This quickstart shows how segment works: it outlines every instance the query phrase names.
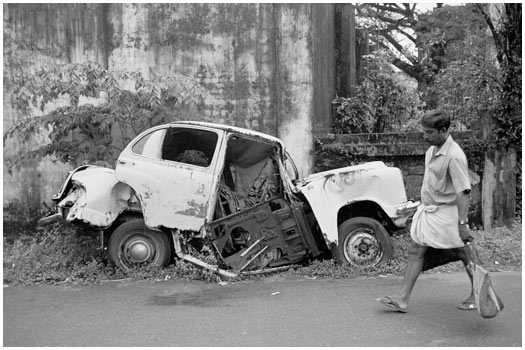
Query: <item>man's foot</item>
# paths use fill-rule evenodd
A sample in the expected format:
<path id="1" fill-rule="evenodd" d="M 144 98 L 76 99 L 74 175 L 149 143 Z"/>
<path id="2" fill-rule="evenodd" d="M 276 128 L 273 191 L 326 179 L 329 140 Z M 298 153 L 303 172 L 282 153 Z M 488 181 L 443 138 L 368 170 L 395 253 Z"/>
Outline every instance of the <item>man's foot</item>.
<path id="1" fill-rule="evenodd" d="M 473 297 L 469 297 L 469 298 L 462 302 L 457 305 L 457 308 L 461 310 L 475 310 L 477 309 L 477 305 L 475 300 Z"/>
<path id="2" fill-rule="evenodd" d="M 376 301 L 389 308 L 393 309 L 398 312 L 407 313 L 407 311 L 408 305 L 400 299 L 396 297 L 392 296 L 386 296 L 381 298 L 377 298 Z"/>

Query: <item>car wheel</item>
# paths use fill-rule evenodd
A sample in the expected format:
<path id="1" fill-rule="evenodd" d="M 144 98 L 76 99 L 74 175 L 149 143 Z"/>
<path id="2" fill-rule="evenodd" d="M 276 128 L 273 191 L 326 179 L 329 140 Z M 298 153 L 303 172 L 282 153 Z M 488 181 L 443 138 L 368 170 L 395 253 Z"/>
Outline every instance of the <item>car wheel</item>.
<path id="1" fill-rule="evenodd" d="M 343 262 L 360 267 L 380 265 L 389 261 L 392 256 L 392 246 L 389 235 L 383 226 L 377 221 L 373 219 L 365 217 L 356 217 L 347 220 L 340 225 L 338 229 L 338 237 L 339 239 L 336 251 L 337 258 Z"/>
<path id="2" fill-rule="evenodd" d="M 110 238 L 108 248 L 108 258 L 111 264 L 125 270 L 141 265 L 152 265 L 163 267 L 168 265 L 172 257 L 173 251 L 171 242 L 167 234 L 163 232 L 152 230 L 145 226 L 143 219 L 133 219 L 123 223 L 115 229 Z"/>

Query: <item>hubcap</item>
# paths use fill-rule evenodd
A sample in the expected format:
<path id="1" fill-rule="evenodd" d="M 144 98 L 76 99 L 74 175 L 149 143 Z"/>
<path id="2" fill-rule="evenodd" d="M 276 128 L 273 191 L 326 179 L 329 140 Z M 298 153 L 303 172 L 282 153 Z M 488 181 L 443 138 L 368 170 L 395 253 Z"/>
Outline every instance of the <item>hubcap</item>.
<path id="1" fill-rule="evenodd" d="M 133 237 L 126 242 L 123 247 L 124 259 L 131 263 L 141 263 L 149 261 L 154 257 L 155 253 L 155 248 L 153 244 L 145 237 Z"/>
<path id="2" fill-rule="evenodd" d="M 347 261 L 356 266 L 369 266 L 376 265 L 381 259 L 383 255 L 380 243 L 375 236 L 372 230 L 364 228 L 360 228 L 349 234 L 346 238 L 344 244 L 344 254 Z"/>

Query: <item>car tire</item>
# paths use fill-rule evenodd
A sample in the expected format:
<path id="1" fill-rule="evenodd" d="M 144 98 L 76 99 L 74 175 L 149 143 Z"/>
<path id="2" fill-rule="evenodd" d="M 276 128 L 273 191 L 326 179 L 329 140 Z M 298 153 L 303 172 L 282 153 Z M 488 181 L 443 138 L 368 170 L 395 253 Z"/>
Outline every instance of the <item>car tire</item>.
<path id="1" fill-rule="evenodd" d="M 391 259 L 393 250 L 390 238 L 385 228 L 376 220 L 366 217 L 354 217 L 343 222 L 338 228 L 338 244 L 335 250 L 337 258 L 344 263 L 360 267 L 378 266 L 387 262 Z"/>
<path id="2" fill-rule="evenodd" d="M 145 224 L 143 219 L 132 219 L 124 222 L 116 228 L 110 237 L 108 247 L 108 259 L 111 264 L 124 270 L 129 270 L 135 267 L 143 265 L 152 265 L 162 267 L 167 266 L 170 262 L 173 256 L 173 248 L 169 237 L 165 232 L 149 229 Z"/>

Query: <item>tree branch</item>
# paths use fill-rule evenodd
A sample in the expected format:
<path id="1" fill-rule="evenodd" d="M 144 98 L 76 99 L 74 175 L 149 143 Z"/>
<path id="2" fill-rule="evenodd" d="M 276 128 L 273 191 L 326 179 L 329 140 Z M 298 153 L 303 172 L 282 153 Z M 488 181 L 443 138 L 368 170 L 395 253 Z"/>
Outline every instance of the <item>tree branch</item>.
<path id="1" fill-rule="evenodd" d="M 497 58 L 500 65 L 501 65 L 505 62 L 503 62 L 503 57 L 502 53 L 504 52 L 504 48 L 500 36 L 498 32 L 495 28 L 493 23 L 490 17 L 484 10 L 482 6 L 482 4 L 476 4 L 477 9 L 480 11 L 490 29 L 496 46 L 497 52 Z"/>
<path id="2" fill-rule="evenodd" d="M 410 40 L 415 44 L 417 39 L 415 37 L 404 31 L 399 28 L 396 30 L 399 32 Z"/>
<path id="3" fill-rule="evenodd" d="M 387 33 L 382 33 L 382 36 L 401 54 L 405 57 L 413 64 L 417 64 L 417 60 L 413 57 L 406 54 L 404 48 L 391 36 Z"/>
<path id="4" fill-rule="evenodd" d="M 414 66 L 407 63 L 398 58 L 395 58 L 392 62 L 392 64 L 403 71 L 411 77 L 415 79 L 419 82 L 426 82 L 425 78 L 422 74 L 421 70 L 418 66 Z"/>

